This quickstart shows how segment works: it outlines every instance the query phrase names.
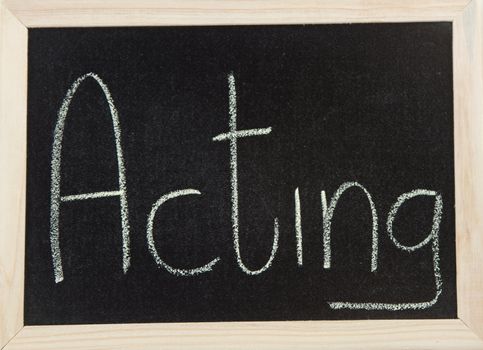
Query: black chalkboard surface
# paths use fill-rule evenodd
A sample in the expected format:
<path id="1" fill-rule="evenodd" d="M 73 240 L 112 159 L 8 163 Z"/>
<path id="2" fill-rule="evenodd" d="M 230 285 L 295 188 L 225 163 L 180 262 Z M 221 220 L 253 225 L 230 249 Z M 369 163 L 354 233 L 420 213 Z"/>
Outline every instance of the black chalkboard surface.
<path id="1" fill-rule="evenodd" d="M 27 221 L 25 292 L 25 321 L 27 325 L 89 323 L 408 318 L 456 318 L 452 53 L 452 23 L 382 24 L 40 29 L 29 29 Z"/>

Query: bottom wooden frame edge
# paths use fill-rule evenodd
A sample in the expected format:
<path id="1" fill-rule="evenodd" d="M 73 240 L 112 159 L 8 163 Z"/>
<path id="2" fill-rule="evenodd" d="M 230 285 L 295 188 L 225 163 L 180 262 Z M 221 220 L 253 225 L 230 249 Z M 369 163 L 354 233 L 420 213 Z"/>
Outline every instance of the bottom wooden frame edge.
<path id="1" fill-rule="evenodd" d="M 42 350 L 69 349 L 74 350 L 105 349 L 142 350 L 175 349 L 294 349 L 382 349 L 436 349 L 483 350 L 483 342 L 460 319 L 445 319 L 441 320 L 374 320 L 352 321 L 302 321 L 256 322 L 188 323 L 84 325 L 66 326 L 25 326 L 4 349 L 6 350 Z"/>

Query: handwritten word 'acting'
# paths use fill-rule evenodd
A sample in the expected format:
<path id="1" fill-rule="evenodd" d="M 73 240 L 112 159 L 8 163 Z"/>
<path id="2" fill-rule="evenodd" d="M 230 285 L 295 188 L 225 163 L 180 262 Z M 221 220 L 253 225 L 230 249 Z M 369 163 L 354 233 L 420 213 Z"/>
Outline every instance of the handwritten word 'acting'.
<path id="1" fill-rule="evenodd" d="M 110 197 L 119 197 L 122 238 L 122 267 L 125 274 L 130 269 L 130 229 L 126 179 L 123 153 L 121 143 L 121 129 L 118 113 L 107 85 L 95 73 L 88 73 L 78 78 L 69 89 L 58 112 L 53 141 L 51 165 L 51 197 L 50 220 L 50 237 L 55 283 L 64 281 L 61 250 L 59 239 L 59 229 L 60 211 L 62 202 L 89 200 Z M 94 79 L 102 90 L 109 106 L 113 127 L 118 169 L 118 188 L 113 190 L 69 195 L 61 195 L 61 158 L 64 129 L 71 101 L 80 85 L 88 78 Z M 337 301 L 328 303 L 332 309 L 392 310 L 421 309 L 429 308 L 436 303 L 442 291 L 442 278 L 440 268 L 439 243 L 439 231 L 443 206 L 442 195 L 435 191 L 424 189 L 416 189 L 399 196 L 388 213 L 386 228 L 391 242 L 402 251 L 413 252 L 431 244 L 435 284 L 435 296 L 431 301 L 406 303 L 379 303 L 375 302 L 363 303 Z M 241 130 L 237 130 L 237 100 L 235 75 L 231 72 L 228 76 L 229 127 L 227 132 L 213 137 L 214 142 L 228 142 L 230 157 L 231 209 L 232 235 L 237 264 L 243 272 L 249 275 L 258 275 L 270 268 L 274 261 L 279 247 L 279 218 L 273 218 L 273 239 L 271 252 L 265 264 L 256 270 L 248 267 L 242 256 L 239 235 L 240 228 L 239 211 L 238 160 L 237 150 L 239 138 L 271 135 L 272 127 Z M 358 182 L 345 182 L 337 189 L 328 202 L 326 192 L 321 190 L 321 217 L 323 224 L 322 236 L 323 240 L 323 269 L 331 269 L 331 225 L 334 212 L 342 195 L 348 190 L 357 189 L 365 194 L 372 213 L 372 245 L 370 270 L 376 273 L 378 266 L 379 227 L 376 207 L 368 190 Z M 434 207 L 432 215 L 432 226 L 428 235 L 420 242 L 413 246 L 405 246 L 398 241 L 394 235 L 393 224 L 401 206 L 408 201 L 418 196 L 429 196 L 434 198 Z M 191 276 L 210 272 L 221 259 L 216 257 L 205 265 L 190 269 L 181 269 L 170 266 L 160 257 L 154 241 L 154 218 L 164 203 L 182 196 L 197 196 L 202 194 L 198 189 L 187 188 L 173 191 L 163 195 L 154 203 L 147 217 L 146 234 L 148 249 L 157 265 L 175 276 Z M 303 242 L 301 210 L 299 189 L 295 188 L 294 192 L 296 252 L 298 266 L 303 266 Z"/>

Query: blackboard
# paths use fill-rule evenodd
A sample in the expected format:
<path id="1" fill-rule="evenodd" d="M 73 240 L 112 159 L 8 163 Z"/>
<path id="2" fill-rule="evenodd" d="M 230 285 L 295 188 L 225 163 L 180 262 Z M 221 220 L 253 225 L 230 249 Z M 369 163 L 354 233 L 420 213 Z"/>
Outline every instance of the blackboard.
<path id="1" fill-rule="evenodd" d="M 456 318 L 452 48 L 452 23 L 428 23 L 181 27 L 29 29 L 25 321 L 26 325 L 95 323 L 414 318 Z"/>

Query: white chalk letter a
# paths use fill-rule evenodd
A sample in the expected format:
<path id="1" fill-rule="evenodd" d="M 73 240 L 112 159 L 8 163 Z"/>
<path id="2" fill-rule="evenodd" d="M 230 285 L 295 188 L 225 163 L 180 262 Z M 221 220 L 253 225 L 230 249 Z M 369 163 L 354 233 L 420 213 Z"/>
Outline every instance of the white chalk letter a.
<path id="1" fill-rule="evenodd" d="M 120 200 L 120 211 L 122 229 L 123 261 L 123 270 L 125 274 L 130 267 L 130 244 L 127 194 L 124 163 L 121 145 L 121 134 L 118 114 L 107 86 L 100 78 L 99 76 L 93 73 L 87 73 L 76 80 L 69 89 L 58 112 L 57 122 L 55 128 L 52 152 L 51 169 L 51 202 L 50 225 L 50 238 L 55 280 L 56 284 L 64 280 L 59 239 L 59 226 L 60 206 L 61 202 L 93 199 L 106 197 L 119 196 Z M 61 155 L 63 135 L 66 119 L 69 109 L 70 104 L 78 88 L 87 78 L 91 78 L 95 80 L 102 90 L 108 103 L 112 119 L 116 150 L 117 155 L 119 188 L 118 190 L 61 196 L 60 189 L 61 177 L 60 173 L 61 169 Z"/>

